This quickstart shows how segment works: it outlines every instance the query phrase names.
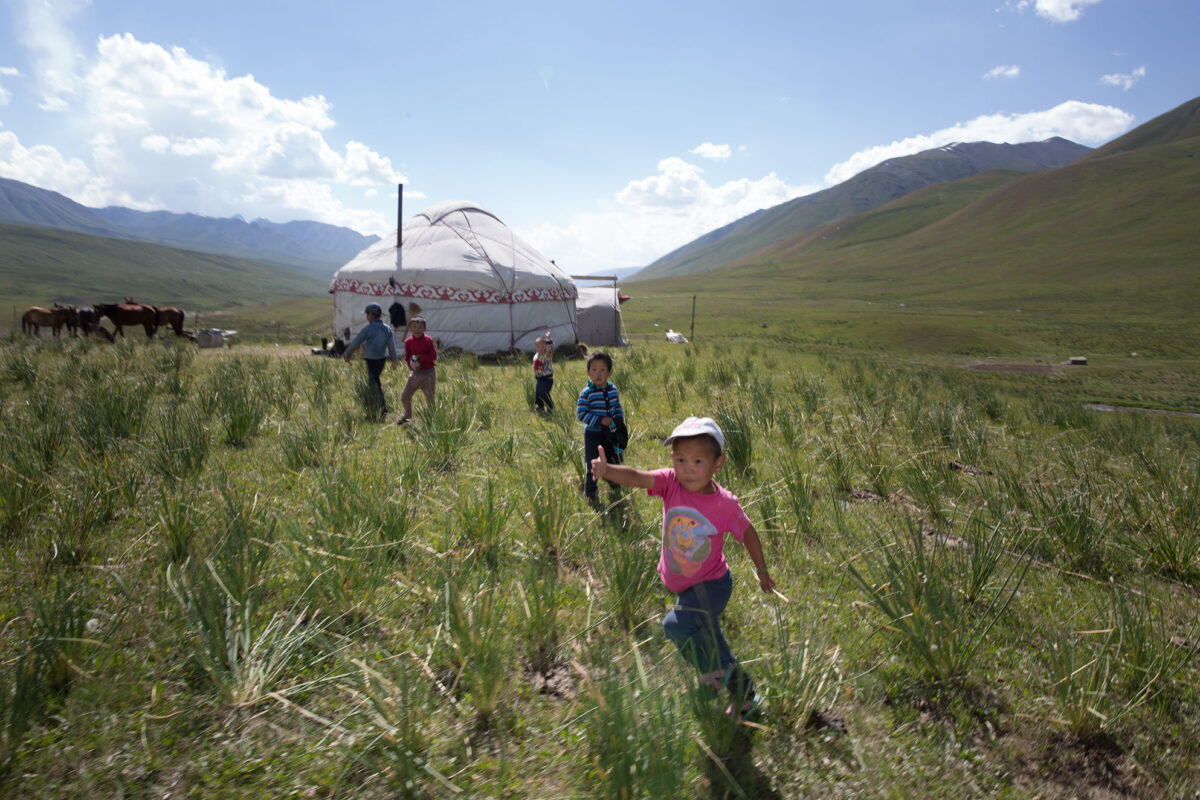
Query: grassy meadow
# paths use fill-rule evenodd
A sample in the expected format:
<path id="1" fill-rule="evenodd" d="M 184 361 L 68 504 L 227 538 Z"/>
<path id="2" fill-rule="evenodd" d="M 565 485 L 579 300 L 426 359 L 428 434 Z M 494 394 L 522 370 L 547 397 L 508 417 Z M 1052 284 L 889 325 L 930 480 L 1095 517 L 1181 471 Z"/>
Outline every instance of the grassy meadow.
<path id="1" fill-rule="evenodd" d="M 649 469 L 668 464 L 661 440 L 687 414 L 715 416 L 727 434 L 728 462 L 719 480 L 741 498 L 760 533 L 779 595 L 759 593 L 749 559 L 734 540 L 727 547 L 737 587 L 723 621 L 732 646 L 766 695 L 762 716 L 740 724 L 703 696 L 660 628 L 671 599 L 655 575 L 662 506 L 640 492 L 601 490 L 601 511 L 582 500 L 582 437 L 573 402 L 586 377 L 582 360 L 558 361 L 553 415 L 535 415 L 528 359 L 444 358 L 434 411 L 418 396 L 412 426 L 381 424 L 367 405 L 363 365 L 308 355 L 307 347 L 242 344 L 220 351 L 160 342 L 8 339 L 0 357 L 0 794 L 12 797 L 447 797 L 510 798 L 1179 797 L 1200 791 L 1200 418 L 1088 411 L 1083 401 L 1187 409 L 1199 394 L 1194 350 L 1148 359 L 1111 346 L 1084 371 L 968 371 L 965 361 L 1010 357 L 1050 365 L 1070 355 L 1061 342 L 1031 347 L 1030 329 L 979 328 L 979 351 L 921 356 L 921 347 L 862 346 L 872 322 L 812 304 L 805 326 L 785 326 L 786 313 L 706 314 L 695 344 L 661 343 L 665 327 L 688 331 L 684 294 L 657 317 L 626 307 L 640 335 L 614 359 L 632 437 L 626 463 Z M 402 373 L 386 371 L 384 388 L 397 407 Z"/>

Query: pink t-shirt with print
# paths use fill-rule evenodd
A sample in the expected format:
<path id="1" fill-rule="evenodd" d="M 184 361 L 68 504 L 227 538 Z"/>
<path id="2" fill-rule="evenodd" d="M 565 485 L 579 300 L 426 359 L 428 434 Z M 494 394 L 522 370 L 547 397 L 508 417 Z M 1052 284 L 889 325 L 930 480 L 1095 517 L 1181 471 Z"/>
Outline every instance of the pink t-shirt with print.
<path id="1" fill-rule="evenodd" d="M 712 494 L 692 493 L 677 482 L 673 468 L 665 468 L 651 472 L 655 483 L 646 493 L 663 499 L 663 520 L 662 548 L 658 571 L 665 586 L 678 594 L 697 583 L 722 577 L 728 568 L 723 550 L 724 534 L 730 533 L 740 542 L 751 523 L 735 495 L 714 482 L 718 491 Z"/>

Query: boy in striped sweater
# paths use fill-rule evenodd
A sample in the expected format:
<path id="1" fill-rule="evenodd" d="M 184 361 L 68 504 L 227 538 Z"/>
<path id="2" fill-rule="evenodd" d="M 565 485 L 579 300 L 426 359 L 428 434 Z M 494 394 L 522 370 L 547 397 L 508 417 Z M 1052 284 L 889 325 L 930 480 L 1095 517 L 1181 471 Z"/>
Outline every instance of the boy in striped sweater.
<path id="1" fill-rule="evenodd" d="M 617 428 L 616 420 L 623 420 L 624 416 L 617 387 L 608 381 L 613 368 L 613 360 L 607 353 L 596 351 L 587 358 L 588 384 L 581 390 L 577 403 L 577 418 L 584 423 L 585 494 L 590 501 L 597 500 L 598 486 L 589 464 L 597 458 L 603 446 L 608 463 L 621 464 L 622 460 L 621 450 L 615 446 L 613 435 Z"/>

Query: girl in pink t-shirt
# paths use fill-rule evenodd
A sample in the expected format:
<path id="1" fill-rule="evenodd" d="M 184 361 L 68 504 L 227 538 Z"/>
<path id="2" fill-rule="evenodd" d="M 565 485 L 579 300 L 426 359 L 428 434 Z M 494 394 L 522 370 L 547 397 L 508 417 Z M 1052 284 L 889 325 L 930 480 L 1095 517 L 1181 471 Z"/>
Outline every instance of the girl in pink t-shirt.
<path id="1" fill-rule="evenodd" d="M 607 463 L 603 451 L 590 463 L 594 478 L 646 489 L 649 495 L 661 497 L 664 509 L 662 543 L 658 572 L 666 587 L 677 594 L 677 602 L 664 619 L 664 631 L 701 673 L 700 683 L 716 691 L 725 686 L 732 697 L 729 712 L 744 718 L 757 708 L 758 698 L 752 681 L 737 662 L 720 628 L 720 617 L 732 593 L 732 578 L 723 551 L 725 533 L 742 542 L 756 567 L 761 591 L 771 592 L 775 585 L 766 567 L 758 534 L 736 497 L 713 480 L 725 462 L 723 433 L 712 419 L 689 417 L 665 440 L 672 448 L 672 468 L 648 471 Z"/>

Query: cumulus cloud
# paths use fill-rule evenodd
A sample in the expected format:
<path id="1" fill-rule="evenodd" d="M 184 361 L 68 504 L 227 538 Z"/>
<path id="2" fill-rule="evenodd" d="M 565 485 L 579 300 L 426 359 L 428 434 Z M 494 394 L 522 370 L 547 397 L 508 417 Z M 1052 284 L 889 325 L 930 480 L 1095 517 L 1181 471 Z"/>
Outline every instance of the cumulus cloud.
<path id="1" fill-rule="evenodd" d="M 1010 78 L 1014 78 L 1018 77 L 1020 73 L 1020 69 L 1018 65 L 998 65 L 984 74 L 984 79 Z"/>
<path id="2" fill-rule="evenodd" d="M 1016 0 L 1016 2 L 1009 2 L 1008 7 L 1020 11 L 1033 7 L 1038 15 L 1054 22 L 1064 23 L 1078 20 L 1084 8 L 1097 3 L 1102 0 Z"/>
<path id="3" fill-rule="evenodd" d="M 106 204 L 105 200 L 109 195 L 109 189 L 103 182 L 92 174 L 89 168 L 82 160 L 75 158 L 65 158 L 53 147 L 42 145 L 26 147 L 21 144 L 17 135 L 10 131 L 0 131 L 0 175 L 67 195 L 84 205 L 98 206 Z"/>
<path id="4" fill-rule="evenodd" d="M 15 4 L 17 35 L 22 44 L 30 51 L 38 86 L 42 93 L 41 108 L 50 111 L 62 111 L 69 107 L 68 99 L 76 90 L 80 50 L 69 28 L 69 23 L 90 5 L 90 0 L 38 0 Z"/>
<path id="5" fill-rule="evenodd" d="M 668 157 L 659 162 L 655 174 L 629 182 L 604 209 L 578 215 L 564 225 L 545 224 L 531 229 L 517 229 L 519 234 L 552 259 L 567 249 L 575 262 L 562 265 L 569 271 L 586 272 L 647 264 L 668 252 L 704 234 L 754 212 L 815 191 L 815 187 L 791 186 L 773 173 L 756 179 L 744 178 L 715 185 L 705 181 L 702 169 L 678 157 Z"/>
<path id="6" fill-rule="evenodd" d="M 692 154 L 704 158 L 714 160 L 725 160 L 731 157 L 731 149 L 729 145 L 723 144 L 715 144 L 706 142 L 701 144 L 689 151 Z"/>
<path id="7" fill-rule="evenodd" d="M 1116 73 L 1103 75 L 1100 79 L 1100 82 L 1105 85 L 1116 86 L 1125 91 L 1129 90 L 1132 86 L 1146 75 L 1146 69 L 1143 65 L 1128 73 Z"/>
<path id="8" fill-rule="evenodd" d="M 875 146 L 854 154 L 847 160 L 837 164 L 826 174 L 825 179 L 830 185 L 839 183 L 862 171 L 891 158 L 908 155 L 956 142 L 985 141 L 1007 143 L 1038 141 L 1057 136 L 1086 145 L 1095 146 L 1127 131 L 1133 123 L 1133 115 L 1114 107 L 1069 100 L 1048 110 L 1021 114 L 1001 114 L 981 116 L 969 121 L 928 134 L 911 137 L 885 145 Z"/>
<path id="9" fill-rule="evenodd" d="M 391 229 L 395 221 L 351 206 L 369 199 L 364 190 L 406 182 L 389 159 L 360 141 L 349 141 L 339 149 L 327 137 L 335 124 L 330 103 L 320 94 L 295 99 L 278 97 L 251 75 L 234 76 L 178 47 L 166 48 L 126 34 L 100 37 L 93 53 L 76 54 L 65 21 L 84 4 L 57 0 L 25 3 L 24 43 L 32 52 L 44 108 L 64 112 L 64 124 L 90 132 L 84 158 L 68 158 L 47 147 L 23 148 L 15 138 L 5 144 L 8 153 L 37 153 L 36 162 L 23 167 L 17 159 L 0 160 L 1 174 L 59 191 L 86 205 L 118 204 L 140 209 L 161 208 L 220 216 L 240 214 L 278 219 L 310 218 L 378 234 Z M 0 79 L 14 73 L 0 70 Z"/>

